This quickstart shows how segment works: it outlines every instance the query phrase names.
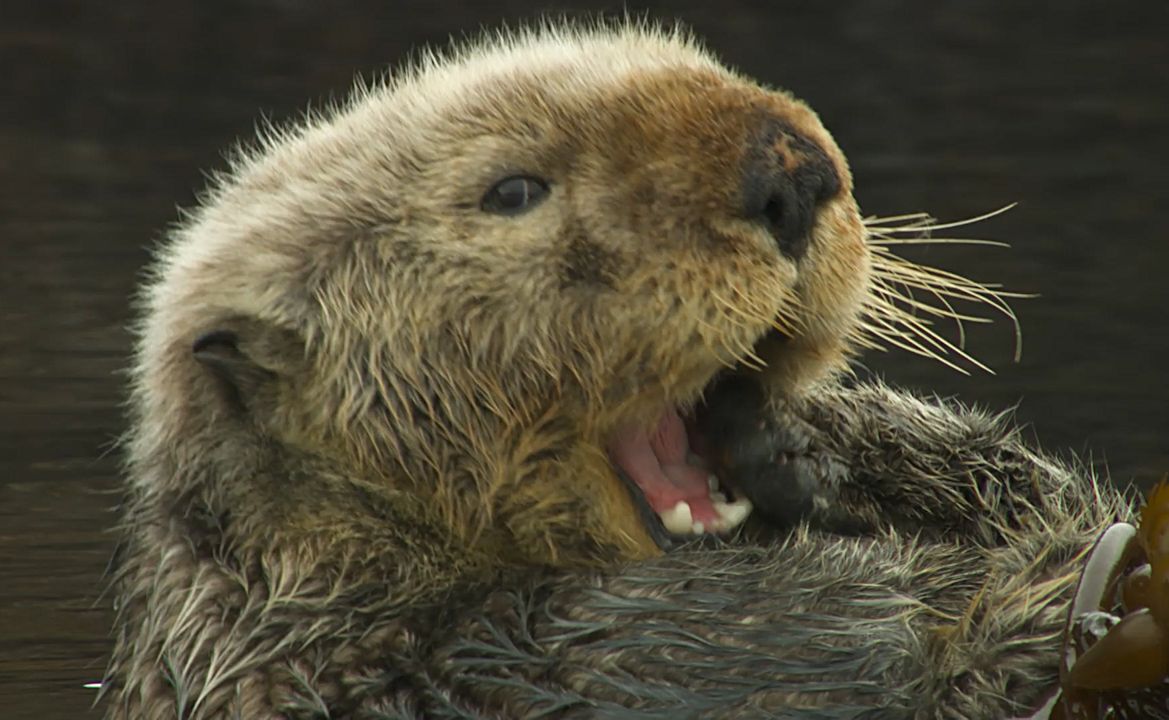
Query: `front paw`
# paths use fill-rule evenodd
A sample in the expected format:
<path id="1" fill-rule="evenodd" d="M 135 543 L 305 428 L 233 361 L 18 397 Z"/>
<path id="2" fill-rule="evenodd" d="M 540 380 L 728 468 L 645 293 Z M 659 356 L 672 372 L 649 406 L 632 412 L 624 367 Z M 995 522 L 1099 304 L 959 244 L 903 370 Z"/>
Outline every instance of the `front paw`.
<path id="1" fill-rule="evenodd" d="M 761 386 L 751 379 L 733 376 L 721 382 L 707 395 L 705 406 L 699 414 L 700 431 L 708 444 L 706 456 L 725 488 L 735 495 L 749 499 L 758 515 L 769 524 L 781 528 L 791 527 L 808 517 L 833 494 L 847 472 L 845 466 L 819 449 L 818 431 L 785 406 L 769 404 Z"/>

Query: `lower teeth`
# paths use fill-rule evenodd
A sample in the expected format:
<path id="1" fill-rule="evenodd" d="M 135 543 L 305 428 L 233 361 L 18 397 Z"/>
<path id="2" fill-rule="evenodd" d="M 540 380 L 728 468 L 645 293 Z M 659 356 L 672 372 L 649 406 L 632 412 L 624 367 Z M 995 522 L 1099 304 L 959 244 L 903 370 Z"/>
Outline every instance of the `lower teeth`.
<path id="1" fill-rule="evenodd" d="M 718 519 L 708 525 L 693 520 L 690 504 L 680 500 L 674 507 L 659 514 L 665 529 L 674 535 L 702 534 L 708 531 L 717 533 L 728 532 L 741 524 L 749 515 L 752 509 L 751 503 L 744 497 L 728 503 L 725 495 L 717 490 L 717 480 L 712 476 L 707 485 L 711 487 L 710 498 Z"/>
<path id="2" fill-rule="evenodd" d="M 741 524 L 749 515 L 752 509 L 751 503 L 745 498 L 741 498 L 732 503 L 721 502 L 717 500 L 713 502 L 713 506 L 719 517 L 725 529 L 731 529 Z"/>
<path id="3" fill-rule="evenodd" d="M 686 534 L 692 532 L 693 524 L 691 510 L 689 504 L 684 501 L 679 501 L 674 507 L 659 514 L 666 530 L 674 534 Z"/>

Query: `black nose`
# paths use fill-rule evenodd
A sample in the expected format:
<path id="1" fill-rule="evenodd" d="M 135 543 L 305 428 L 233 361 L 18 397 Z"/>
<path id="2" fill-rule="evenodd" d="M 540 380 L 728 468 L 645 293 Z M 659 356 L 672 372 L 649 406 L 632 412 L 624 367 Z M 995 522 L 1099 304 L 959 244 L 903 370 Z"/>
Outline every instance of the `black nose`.
<path id="1" fill-rule="evenodd" d="M 757 221 L 768 229 L 783 254 L 794 260 L 802 259 L 807 250 L 810 232 L 818 206 L 839 193 L 841 185 L 835 166 L 823 149 L 781 121 L 769 120 L 745 159 L 742 193 L 742 210 L 746 218 Z"/>

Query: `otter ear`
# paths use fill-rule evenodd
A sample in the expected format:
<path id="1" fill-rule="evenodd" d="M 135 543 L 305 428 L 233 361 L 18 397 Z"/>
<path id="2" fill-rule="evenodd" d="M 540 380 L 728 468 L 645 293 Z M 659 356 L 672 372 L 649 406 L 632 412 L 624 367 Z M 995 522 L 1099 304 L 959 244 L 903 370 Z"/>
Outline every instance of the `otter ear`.
<path id="1" fill-rule="evenodd" d="M 223 323 L 217 328 L 198 337 L 192 345 L 192 356 L 220 381 L 233 401 L 245 409 L 253 409 L 261 398 L 267 396 L 276 378 L 295 372 L 304 363 L 305 345 L 295 333 L 255 320 L 236 319 Z"/>

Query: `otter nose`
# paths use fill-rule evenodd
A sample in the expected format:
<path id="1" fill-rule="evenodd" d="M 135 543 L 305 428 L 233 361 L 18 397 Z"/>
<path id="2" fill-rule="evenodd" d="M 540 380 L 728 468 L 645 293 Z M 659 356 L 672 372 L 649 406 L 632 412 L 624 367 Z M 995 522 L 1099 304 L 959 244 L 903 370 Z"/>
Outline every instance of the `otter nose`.
<path id="1" fill-rule="evenodd" d="M 742 193 L 742 211 L 747 219 L 755 221 L 767 228 L 782 253 L 793 260 L 800 260 L 807 251 L 809 235 L 818 206 L 837 194 L 841 186 L 836 168 L 824 150 L 783 123 L 777 121 L 770 123 L 746 157 Z"/>

